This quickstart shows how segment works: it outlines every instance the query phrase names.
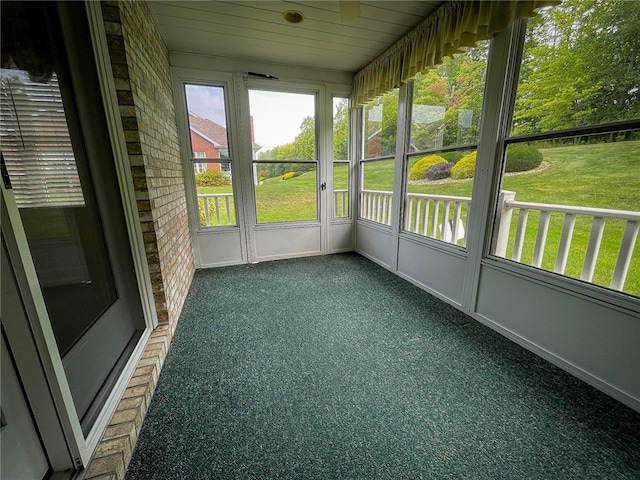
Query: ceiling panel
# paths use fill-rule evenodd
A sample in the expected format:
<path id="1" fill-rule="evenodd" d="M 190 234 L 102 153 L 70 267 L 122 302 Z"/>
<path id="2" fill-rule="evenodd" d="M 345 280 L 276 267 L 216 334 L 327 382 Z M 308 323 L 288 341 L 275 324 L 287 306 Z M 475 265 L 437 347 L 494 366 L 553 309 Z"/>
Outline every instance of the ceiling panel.
<path id="1" fill-rule="evenodd" d="M 151 0 L 150 5 L 164 41 L 169 51 L 192 53 L 300 66 L 355 72 L 380 54 L 441 5 L 443 1 L 360 1 L 360 15 L 348 22 L 341 19 L 339 2 L 331 0 L 294 2 L 274 1 L 187 1 Z M 288 24 L 281 15 L 287 10 L 298 10 L 306 17 L 300 24 Z"/>

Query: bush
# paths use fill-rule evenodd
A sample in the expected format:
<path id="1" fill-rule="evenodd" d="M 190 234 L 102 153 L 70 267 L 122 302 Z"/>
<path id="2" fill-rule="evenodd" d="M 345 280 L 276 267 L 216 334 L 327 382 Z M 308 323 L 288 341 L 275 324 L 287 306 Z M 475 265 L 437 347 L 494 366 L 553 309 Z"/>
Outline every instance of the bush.
<path id="1" fill-rule="evenodd" d="M 420 180 L 425 178 L 426 172 L 429 167 L 435 164 L 442 163 L 446 163 L 446 160 L 440 156 L 436 155 L 429 155 L 422 158 L 414 163 L 410 170 L 409 175 L 409 180 Z"/>
<path id="2" fill-rule="evenodd" d="M 208 169 L 203 172 L 195 174 L 195 178 L 196 186 L 201 187 L 208 187 L 231 186 L 231 179 L 220 170 Z"/>
<path id="3" fill-rule="evenodd" d="M 282 176 L 282 180 L 286 180 L 299 176 L 303 174 L 303 172 L 299 171 L 291 171 L 286 173 Z"/>
<path id="4" fill-rule="evenodd" d="M 465 156 L 461 159 L 452 167 L 451 172 L 451 178 L 458 179 L 462 179 L 471 178 L 474 176 L 476 161 L 477 152 L 473 150 L 473 152 Z"/>
<path id="5" fill-rule="evenodd" d="M 457 151 L 452 151 L 454 152 L 450 152 L 442 153 L 440 156 L 446 160 L 447 162 L 456 163 L 461 159 L 462 159 L 464 155 L 461 152 Z"/>
<path id="6" fill-rule="evenodd" d="M 532 146 L 525 144 L 510 145 L 507 151 L 507 156 L 505 168 L 505 172 L 520 172 L 530 170 L 536 168 L 542 163 L 543 157 L 541 153 Z"/>
<path id="7" fill-rule="evenodd" d="M 441 163 L 435 164 L 429 167 L 426 172 L 426 178 L 431 181 L 443 179 L 451 177 L 451 169 L 455 164 L 452 162 L 448 162 L 446 163 Z"/>

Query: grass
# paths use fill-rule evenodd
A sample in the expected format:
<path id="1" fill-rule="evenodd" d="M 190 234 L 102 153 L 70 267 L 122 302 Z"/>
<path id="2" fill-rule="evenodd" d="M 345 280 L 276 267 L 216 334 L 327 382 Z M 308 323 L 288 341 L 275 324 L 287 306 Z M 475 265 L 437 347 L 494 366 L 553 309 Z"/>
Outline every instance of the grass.
<path id="1" fill-rule="evenodd" d="M 523 201 L 636 211 L 640 211 L 640 141 L 623 142 L 543 148 L 539 148 L 549 166 L 546 170 L 520 175 L 508 175 L 504 177 L 503 189 L 516 192 L 516 200 Z M 624 228 L 624 221 L 607 220 L 593 280 L 595 284 L 608 286 L 612 276 Z M 577 217 L 570 253 L 565 274 L 579 279 L 591 229 L 591 218 Z M 382 161 L 365 166 L 365 189 L 380 190 L 393 190 L 393 161 Z M 434 184 L 409 185 L 408 192 L 472 197 L 473 179 Z M 552 214 L 542 265 L 543 269 L 553 271 L 562 229 L 562 216 Z M 624 288 L 625 292 L 640 296 L 640 242 L 637 241 Z M 530 212 L 528 221 L 521 262 L 530 264 L 532 259 L 539 216 L 537 212 Z M 512 225 L 506 258 L 511 258 L 518 217 L 517 213 L 512 220 Z M 463 219 L 466 212 L 463 208 Z"/>
<path id="2" fill-rule="evenodd" d="M 509 175 L 504 178 L 502 189 L 516 191 L 516 200 L 533 202 L 640 211 L 640 140 L 602 144 L 539 148 L 550 167 L 541 171 L 520 175 Z M 300 176 L 284 181 L 277 177 L 267 179 L 256 188 L 258 223 L 317 219 L 316 172 L 307 172 Z M 624 221 L 607 220 L 593 283 L 608 286 L 613 272 L 624 228 Z M 565 275 L 579 279 L 591 228 L 591 219 L 577 217 L 571 249 Z M 364 189 L 393 191 L 394 160 L 365 163 L 364 171 Z M 473 179 L 436 184 L 409 185 L 409 192 L 471 197 Z M 542 266 L 544 270 L 553 270 L 562 228 L 561 215 L 552 215 Z M 640 296 L 640 242 L 637 241 L 624 289 L 625 292 Z M 539 216 L 536 212 L 530 212 L 521 262 L 531 264 Z M 335 189 L 344 188 L 348 185 L 348 167 L 338 164 L 334 169 Z M 506 259 L 511 257 L 518 215 L 514 214 Z M 199 188 L 199 193 L 229 192 L 228 188 Z M 463 220 L 466 215 L 466 208 L 462 208 Z"/>

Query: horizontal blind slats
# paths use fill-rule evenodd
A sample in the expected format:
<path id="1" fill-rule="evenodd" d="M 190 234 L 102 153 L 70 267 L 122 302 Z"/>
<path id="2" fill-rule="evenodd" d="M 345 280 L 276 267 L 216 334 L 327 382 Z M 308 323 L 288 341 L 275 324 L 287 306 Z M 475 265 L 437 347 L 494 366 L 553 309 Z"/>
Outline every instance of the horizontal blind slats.
<path id="1" fill-rule="evenodd" d="M 55 74 L 48 84 L 32 83 L 25 72 L 2 69 L 0 77 L 0 144 L 19 207 L 46 207 L 83 206 L 84 201 L 58 82 Z"/>

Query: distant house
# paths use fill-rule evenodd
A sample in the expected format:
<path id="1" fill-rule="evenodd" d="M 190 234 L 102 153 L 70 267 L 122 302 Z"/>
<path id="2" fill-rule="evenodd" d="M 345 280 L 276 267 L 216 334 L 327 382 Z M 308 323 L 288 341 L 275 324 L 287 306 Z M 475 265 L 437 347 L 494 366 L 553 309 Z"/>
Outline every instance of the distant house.
<path id="1" fill-rule="evenodd" d="M 227 129 L 209 119 L 198 116 L 190 112 L 189 115 L 189 120 L 191 143 L 194 158 L 213 159 L 217 159 L 228 158 L 228 142 Z M 196 172 L 200 173 L 208 169 L 222 171 L 230 174 L 230 163 L 207 162 L 205 163 L 199 163 L 194 166 Z"/>
<path id="2" fill-rule="evenodd" d="M 209 169 L 221 171 L 230 175 L 231 174 L 230 163 L 226 162 L 211 162 L 210 159 L 225 159 L 229 158 L 228 136 L 226 128 L 216 123 L 209 119 L 201 117 L 189 111 L 189 118 L 190 134 L 193 158 L 202 158 L 208 160 L 201 163 L 196 163 L 194 167 L 197 174 Z M 251 117 L 251 137 L 253 156 L 255 159 L 255 154 L 261 147 L 255 143 L 254 139 L 253 124 L 253 120 Z"/>

